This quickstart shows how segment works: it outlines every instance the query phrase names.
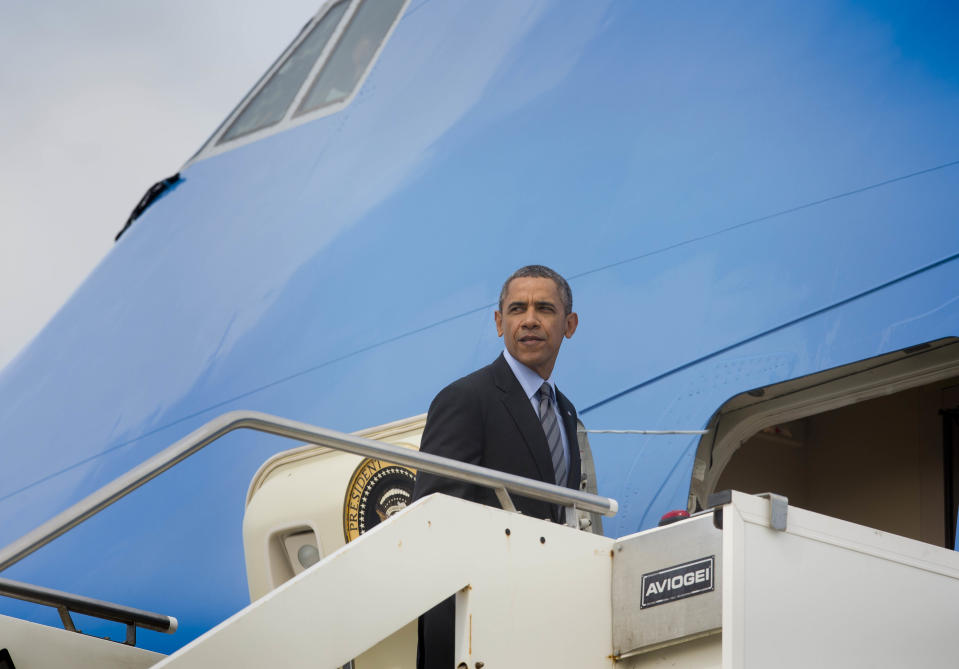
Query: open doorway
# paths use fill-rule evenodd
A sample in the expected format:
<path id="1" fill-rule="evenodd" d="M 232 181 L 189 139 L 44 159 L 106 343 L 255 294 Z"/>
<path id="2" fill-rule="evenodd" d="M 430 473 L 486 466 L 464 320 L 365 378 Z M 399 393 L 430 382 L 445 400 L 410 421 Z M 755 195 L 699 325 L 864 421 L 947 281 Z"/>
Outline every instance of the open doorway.
<path id="1" fill-rule="evenodd" d="M 954 548 L 959 487 L 959 341 L 950 338 L 742 394 L 726 402 L 712 419 L 709 432 L 700 443 L 690 502 L 701 507 L 708 493 L 729 488 L 751 493 L 770 491 L 788 496 L 789 504 L 939 546 Z"/>

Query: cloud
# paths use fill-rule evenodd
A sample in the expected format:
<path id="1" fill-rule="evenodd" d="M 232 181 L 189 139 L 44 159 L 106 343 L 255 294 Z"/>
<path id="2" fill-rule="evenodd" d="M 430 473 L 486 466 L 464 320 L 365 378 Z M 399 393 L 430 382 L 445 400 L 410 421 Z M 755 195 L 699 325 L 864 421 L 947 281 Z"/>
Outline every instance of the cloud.
<path id="1" fill-rule="evenodd" d="M 114 236 L 147 186 L 179 169 L 299 31 L 321 4 L 316 0 L 297 0 L 274 5 L 226 1 L 147 3 L 53 0 L 43 3 L 7 3 L 0 27 L 0 85 L 5 103 L 0 114 L 0 144 L 5 150 L 0 168 L 0 364 L 1 368 L 32 338 L 112 246 Z"/>

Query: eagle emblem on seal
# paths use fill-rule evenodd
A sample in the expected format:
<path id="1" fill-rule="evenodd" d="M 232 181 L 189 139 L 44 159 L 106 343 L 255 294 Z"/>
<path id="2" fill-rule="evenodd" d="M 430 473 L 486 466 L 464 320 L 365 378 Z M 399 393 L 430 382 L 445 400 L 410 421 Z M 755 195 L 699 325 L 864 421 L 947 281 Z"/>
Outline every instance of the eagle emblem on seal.
<path id="1" fill-rule="evenodd" d="M 415 470 L 405 467 L 366 457 L 356 468 L 347 487 L 344 508 L 344 533 L 347 543 L 409 505 L 412 498 Z"/>

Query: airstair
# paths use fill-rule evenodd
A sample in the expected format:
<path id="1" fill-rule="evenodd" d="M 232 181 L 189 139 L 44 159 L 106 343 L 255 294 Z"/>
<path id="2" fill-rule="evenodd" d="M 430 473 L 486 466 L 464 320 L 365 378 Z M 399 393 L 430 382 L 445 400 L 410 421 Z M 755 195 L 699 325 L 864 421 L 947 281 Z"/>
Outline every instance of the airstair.
<path id="1" fill-rule="evenodd" d="M 408 641 L 373 660 L 369 652 L 441 600 L 456 595 L 455 667 L 460 668 L 549 666 L 585 669 L 596 667 L 927 667 L 956 666 L 959 644 L 951 630 L 959 605 L 959 556 L 955 552 L 790 506 L 784 497 L 726 492 L 711 497 L 711 508 L 675 523 L 617 539 L 439 495 L 419 500 L 282 583 L 210 631 L 165 658 L 132 647 L 0 617 L 0 647 L 6 648 L 16 669 L 63 666 L 168 667 L 343 667 L 364 656 L 356 669 L 410 667 L 415 649 Z M 531 488 L 523 494 L 574 495 L 566 503 L 600 503 L 584 492 Z M 453 467 L 408 450 L 398 455 L 423 467 Z M 498 472 L 487 472 L 507 497 L 514 483 Z"/>
<path id="2" fill-rule="evenodd" d="M 578 669 L 624 667 L 955 667 L 959 645 L 951 631 L 959 602 L 959 557 L 953 552 L 788 506 L 782 498 L 729 493 L 721 506 L 687 520 L 615 540 L 442 496 L 426 498 L 286 583 L 165 660 L 156 667 L 271 666 L 340 667 L 451 594 L 456 594 L 456 667 L 565 667 Z"/>

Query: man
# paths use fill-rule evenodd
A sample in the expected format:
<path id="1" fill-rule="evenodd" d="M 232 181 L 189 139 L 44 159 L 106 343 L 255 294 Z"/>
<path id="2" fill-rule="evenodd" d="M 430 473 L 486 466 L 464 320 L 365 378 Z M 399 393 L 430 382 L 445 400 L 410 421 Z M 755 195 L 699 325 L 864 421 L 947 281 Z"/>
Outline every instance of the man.
<path id="1" fill-rule="evenodd" d="M 580 459 L 576 436 L 576 415 L 574 407 L 555 387 L 551 377 L 562 341 L 573 336 L 579 321 L 572 309 L 572 295 L 567 282 L 558 273 L 544 266 L 530 265 L 517 270 L 504 283 L 494 317 L 498 336 L 504 338 L 505 350 L 492 364 L 458 380 L 442 390 L 431 403 L 420 450 L 518 475 L 578 489 L 580 481 Z M 450 597 L 420 618 L 417 666 L 422 669 L 448 669 L 453 666 L 454 599 Z M 413 500 L 438 492 L 497 507 L 498 501 L 492 490 L 421 472 L 416 478 Z M 514 506 L 525 515 L 562 522 L 563 509 L 545 502 L 513 496 Z"/>

